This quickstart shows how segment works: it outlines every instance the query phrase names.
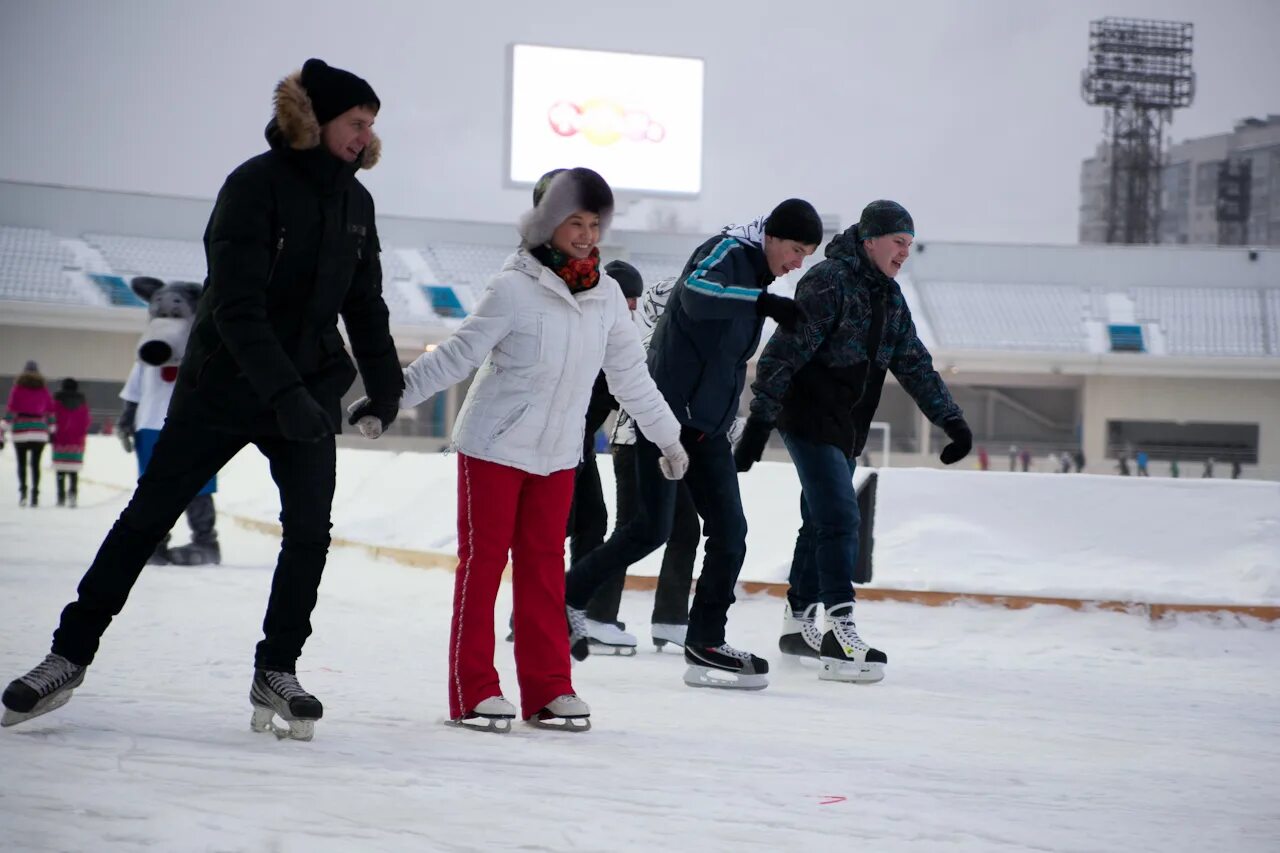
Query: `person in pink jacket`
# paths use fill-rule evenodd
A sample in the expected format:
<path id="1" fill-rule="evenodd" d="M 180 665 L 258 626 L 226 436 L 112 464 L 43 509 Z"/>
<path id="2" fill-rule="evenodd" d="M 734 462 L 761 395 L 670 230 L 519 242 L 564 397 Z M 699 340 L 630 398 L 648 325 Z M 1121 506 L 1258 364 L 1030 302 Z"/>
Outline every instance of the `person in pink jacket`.
<path id="1" fill-rule="evenodd" d="M 17 461 L 21 506 L 28 506 L 28 465 L 31 476 L 30 507 L 38 506 L 40 474 L 40 458 L 54 428 L 54 401 L 35 361 L 28 361 L 9 392 L 4 422 L 14 444 Z"/>
<path id="2" fill-rule="evenodd" d="M 66 378 L 61 381 L 60 389 L 54 396 L 54 412 L 56 419 L 56 430 L 52 439 L 52 462 L 57 478 L 57 505 L 76 507 L 78 494 L 78 474 L 82 467 L 87 434 L 90 423 L 90 413 L 83 393 L 79 391 L 77 379 Z"/>

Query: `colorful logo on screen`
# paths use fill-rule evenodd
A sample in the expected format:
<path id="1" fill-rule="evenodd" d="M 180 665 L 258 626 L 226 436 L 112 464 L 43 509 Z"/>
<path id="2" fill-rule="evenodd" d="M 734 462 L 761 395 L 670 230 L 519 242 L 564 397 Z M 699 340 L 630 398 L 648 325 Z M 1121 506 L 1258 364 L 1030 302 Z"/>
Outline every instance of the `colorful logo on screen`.
<path id="1" fill-rule="evenodd" d="M 563 138 L 581 134 L 590 142 L 599 146 L 609 146 L 621 141 L 661 143 L 665 137 L 666 131 L 662 124 L 652 120 L 646 112 L 626 109 L 615 102 L 601 99 L 592 99 L 580 105 L 570 101 L 558 101 L 551 106 L 547 114 L 548 122 L 552 131 Z"/>

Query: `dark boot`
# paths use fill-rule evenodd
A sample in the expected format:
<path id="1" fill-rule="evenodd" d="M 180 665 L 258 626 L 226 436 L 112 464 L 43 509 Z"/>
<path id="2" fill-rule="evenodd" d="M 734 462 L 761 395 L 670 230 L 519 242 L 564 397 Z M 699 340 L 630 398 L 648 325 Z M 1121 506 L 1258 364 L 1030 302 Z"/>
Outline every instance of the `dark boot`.
<path id="1" fill-rule="evenodd" d="M 186 512 L 193 539 L 188 545 L 169 550 L 169 558 L 175 565 L 193 565 L 220 564 L 220 550 L 215 529 L 216 517 L 216 509 L 211 495 L 197 495 L 187 507 Z"/>
<path id="2" fill-rule="evenodd" d="M 156 546 L 152 554 L 147 561 L 147 565 L 167 565 L 172 562 L 169 556 L 168 544 L 170 536 L 166 535 Z"/>

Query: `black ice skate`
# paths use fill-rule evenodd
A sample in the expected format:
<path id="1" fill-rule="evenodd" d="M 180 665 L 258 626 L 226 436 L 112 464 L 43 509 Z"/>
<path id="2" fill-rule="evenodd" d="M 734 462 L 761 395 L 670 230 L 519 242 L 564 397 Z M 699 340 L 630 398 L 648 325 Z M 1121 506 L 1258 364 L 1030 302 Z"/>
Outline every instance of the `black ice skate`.
<path id="1" fill-rule="evenodd" d="M 684 681 L 688 686 L 750 690 L 760 690 L 768 686 L 767 674 L 769 670 L 767 661 L 748 652 L 737 650 L 726 643 L 715 647 L 707 647 L 700 645 L 686 645 L 684 655 L 689 666 L 684 676 Z"/>
<path id="2" fill-rule="evenodd" d="M 531 725 L 540 728 L 578 733 L 589 731 L 591 727 L 589 705 L 574 694 L 565 694 L 556 698 L 536 714 L 525 721 Z"/>
<path id="3" fill-rule="evenodd" d="M 507 734 L 511 728 L 511 721 L 516 717 L 516 708 L 507 700 L 502 695 L 486 698 L 461 717 L 447 721 L 452 725 L 463 728 Z"/>
<path id="4" fill-rule="evenodd" d="M 28 673 L 10 683 L 4 692 L 2 701 L 5 709 L 0 725 L 8 727 L 57 709 L 68 702 L 73 692 L 83 682 L 86 667 L 78 665 L 57 654 L 49 654 L 41 663 Z"/>
<path id="5" fill-rule="evenodd" d="M 271 732 L 281 739 L 288 738 L 305 741 L 313 739 L 315 721 L 322 719 L 323 707 L 319 700 L 301 687 L 294 673 L 260 669 L 256 669 L 250 695 L 250 701 L 254 708 L 251 720 L 251 730 L 255 732 Z M 276 716 L 286 722 L 288 726 L 280 726 L 274 721 Z"/>
<path id="6" fill-rule="evenodd" d="M 210 543 L 198 543 L 194 542 L 166 550 L 169 562 L 176 565 L 194 566 L 203 565 L 220 565 L 220 548 L 217 540 Z"/>
<path id="7" fill-rule="evenodd" d="M 876 683 L 883 679 L 887 656 L 882 652 L 867 645 L 858 635 L 853 616 L 854 602 L 849 602 L 832 607 L 827 613 L 828 630 L 822 638 L 819 679 L 855 683 Z"/>
<path id="8" fill-rule="evenodd" d="M 794 611 L 788 603 L 784 611 L 783 624 L 779 640 L 779 649 L 784 654 L 794 657 L 815 659 L 819 657 L 822 641 L 822 633 L 816 622 L 818 603 L 807 606 L 803 611 Z"/>
<path id="9" fill-rule="evenodd" d="M 592 654 L 601 654 L 623 656 L 632 656 L 636 655 L 637 638 L 611 622 L 600 622 L 586 618 L 585 623 L 587 631 L 589 648 Z"/>
<path id="10" fill-rule="evenodd" d="M 584 661 L 590 654 L 590 641 L 587 626 L 586 611 L 577 609 L 566 605 L 566 614 L 569 637 L 570 651 L 573 658 L 578 661 Z"/>

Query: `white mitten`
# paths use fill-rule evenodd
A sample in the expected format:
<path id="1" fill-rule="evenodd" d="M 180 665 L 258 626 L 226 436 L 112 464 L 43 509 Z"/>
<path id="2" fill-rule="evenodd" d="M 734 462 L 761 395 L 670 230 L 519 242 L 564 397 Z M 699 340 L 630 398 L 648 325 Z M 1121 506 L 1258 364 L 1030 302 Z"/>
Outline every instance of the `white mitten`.
<path id="1" fill-rule="evenodd" d="M 685 474 L 689 466 L 689 459 L 687 453 L 681 444 L 677 443 L 661 449 L 662 457 L 659 461 L 659 467 L 664 477 L 670 480 L 680 480 Z"/>

